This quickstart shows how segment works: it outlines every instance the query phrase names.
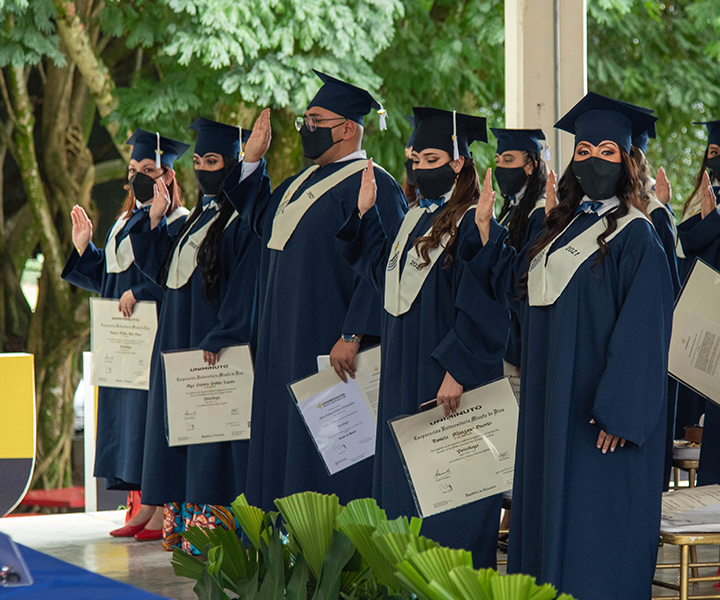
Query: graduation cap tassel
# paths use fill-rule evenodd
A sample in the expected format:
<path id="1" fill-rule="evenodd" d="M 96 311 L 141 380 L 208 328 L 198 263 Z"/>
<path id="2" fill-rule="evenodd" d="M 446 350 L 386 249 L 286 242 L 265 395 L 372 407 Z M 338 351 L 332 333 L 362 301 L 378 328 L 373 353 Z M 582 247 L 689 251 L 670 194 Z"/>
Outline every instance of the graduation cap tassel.
<path id="1" fill-rule="evenodd" d="M 379 116 L 379 126 L 381 131 L 383 131 L 387 130 L 387 126 L 386 122 L 387 118 L 387 111 L 384 109 L 382 105 L 380 105 L 380 109 L 377 112 Z"/>
<path id="2" fill-rule="evenodd" d="M 549 140 L 546 144 L 543 156 L 543 160 L 547 162 L 549 162 L 551 159 L 550 145 Z"/>
<path id="3" fill-rule="evenodd" d="M 242 126 L 238 126 L 239 132 L 239 159 L 240 161 L 244 160 L 244 156 L 245 154 L 243 148 L 243 133 Z"/>
<path id="4" fill-rule="evenodd" d="M 161 169 L 161 157 L 160 140 L 160 136 L 159 132 L 156 132 L 156 136 L 157 142 L 156 141 L 155 161 L 155 165 L 157 169 Z"/>
<path id="5" fill-rule="evenodd" d="M 453 160 L 459 160 L 459 152 L 457 134 L 457 127 L 456 112 L 454 109 L 453 114 L 453 134 L 452 138 L 453 144 Z"/>

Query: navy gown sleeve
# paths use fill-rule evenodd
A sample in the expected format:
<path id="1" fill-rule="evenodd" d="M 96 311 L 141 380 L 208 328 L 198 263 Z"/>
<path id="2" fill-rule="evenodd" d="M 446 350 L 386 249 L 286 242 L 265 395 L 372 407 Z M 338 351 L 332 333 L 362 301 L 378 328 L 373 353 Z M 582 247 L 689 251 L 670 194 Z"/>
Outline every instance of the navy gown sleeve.
<path id="1" fill-rule="evenodd" d="M 676 243 L 675 234 L 670 214 L 664 209 L 658 208 L 651 213 L 650 216 L 655 229 L 659 237 L 664 251 L 667 257 L 669 269 L 675 297 L 679 294 L 680 288 L 680 284 L 676 252 Z"/>
<path id="2" fill-rule="evenodd" d="M 97 248 L 91 241 L 81 257 L 75 248 L 73 250 L 62 272 L 62 278 L 71 284 L 94 293 L 100 294 L 102 290 L 102 284 L 105 271 L 105 255 L 104 250 Z"/>
<path id="3" fill-rule="evenodd" d="M 161 302 L 163 298 L 163 289 L 157 282 L 148 280 L 132 287 L 131 290 L 136 301 L 150 301 Z"/>
<path id="4" fill-rule="evenodd" d="M 342 330 L 342 334 L 351 334 L 380 335 L 380 319 L 383 308 L 383 297 L 372 284 L 356 274 L 355 279 L 355 291 L 348 308 Z M 393 178 L 381 171 L 376 171 L 377 193 L 376 208 L 383 226 L 387 231 L 391 231 L 400 223 L 407 209 L 406 197 L 402 189 Z M 346 199 L 348 216 L 357 210 L 357 194 L 352 198 Z"/>
<path id="5" fill-rule="evenodd" d="M 538 208 L 532 212 L 529 218 L 524 237 L 523 238 L 523 246 L 538 239 L 545 229 L 545 212 L 544 208 Z"/>
<path id="6" fill-rule="evenodd" d="M 225 193 L 242 220 L 249 225 L 251 232 L 258 237 L 263 238 L 263 225 L 271 196 L 271 181 L 266 169 L 266 160 L 262 158 L 260 164 L 251 175 L 244 180 L 240 181 L 244 162 L 235 165 L 227 176 L 223 188 Z"/>
<path id="7" fill-rule="evenodd" d="M 685 255 L 688 259 L 697 256 L 713 266 L 720 264 L 720 213 L 717 208 L 703 219 L 700 215 L 689 219 L 678 226 L 678 235 Z"/>
<path id="8" fill-rule="evenodd" d="M 507 309 L 487 294 L 469 271 L 466 264 L 456 256 L 454 266 L 457 284 L 454 307 L 438 307 L 438 310 L 455 310 L 455 324 L 432 353 L 432 357 L 440 363 L 444 370 L 466 389 L 472 389 L 502 375 L 501 366 L 505 354 L 510 326 L 510 315 Z M 479 237 L 474 221 L 474 210 L 466 214 L 460 227 L 459 238 L 456 244 L 458 254 L 468 238 L 474 234 Z"/>
<path id="9" fill-rule="evenodd" d="M 663 412 L 663 399 L 666 395 L 667 377 L 657 375 L 667 373 L 668 359 L 674 299 L 672 284 L 666 258 L 655 238 L 643 242 L 620 259 L 618 289 L 619 313 L 608 345 L 605 369 L 598 385 L 591 414 L 599 426 L 608 433 L 626 439 L 640 447 L 656 427 Z"/>
<path id="10" fill-rule="evenodd" d="M 135 231 L 135 228 L 131 229 L 130 238 L 135 258 L 135 263 L 138 267 L 149 280 L 160 285 L 165 283 L 159 281 L 160 275 L 168 255 L 173 245 L 174 238 L 170 233 L 165 216 L 155 229 Z"/>
<path id="11" fill-rule="evenodd" d="M 385 275 L 388 255 L 387 251 L 388 239 L 380 216 L 376 206 L 372 206 L 361 219 L 357 210 L 352 212 L 339 232 L 336 237 L 336 247 L 338 251 L 348 262 L 353 269 L 357 273 L 379 293 L 384 292 Z"/>
<path id="12" fill-rule="evenodd" d="M 229 253 L 220 258 L 222 264 L 231 265 L 227 286 L 218 313 L 217 323 L 207 334 L 199 345 L 200 349 L 215 353 L 228 346 L 237 344 L 241 341 L 254 344 L 254 336 L 258 295 L 258 274 L 261 244 L 259 239 L 252 233 L 248 224 L 240 221 L 234 235 L 234 254 Z"/>

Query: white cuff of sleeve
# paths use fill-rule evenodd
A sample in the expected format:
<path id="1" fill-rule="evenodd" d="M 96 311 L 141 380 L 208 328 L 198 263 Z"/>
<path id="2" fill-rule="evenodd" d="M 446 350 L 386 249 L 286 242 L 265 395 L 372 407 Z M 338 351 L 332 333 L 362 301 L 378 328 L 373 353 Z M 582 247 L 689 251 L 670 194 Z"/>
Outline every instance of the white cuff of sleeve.
<path id="1" fill-rule="evenodd" d="M 261 161 L 255 162 L 243 162 L 241 175 L 240 182 L 244 180 L 254 173 L 259 166 Z"/>

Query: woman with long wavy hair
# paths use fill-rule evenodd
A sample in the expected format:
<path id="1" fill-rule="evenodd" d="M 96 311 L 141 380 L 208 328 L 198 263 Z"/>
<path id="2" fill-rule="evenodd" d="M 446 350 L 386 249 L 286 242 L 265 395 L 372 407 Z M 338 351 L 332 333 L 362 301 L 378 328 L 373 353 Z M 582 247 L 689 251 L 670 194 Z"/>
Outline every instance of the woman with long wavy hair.
<path id="1" fill-rule="evenodd" d="M 170 200 L 161 185 L 157 191 L 150 212 L 150 231 L 130 235 L 140 268 L 164 288 L 165 292 L 152 359 L 144 454 L 143 503 L 165 506 L 165 521 L 161 533 L 165 550 L 181 547 L 192 552 L 191 545 L 178 534 L 196 524 L 212 527 L 221 525 L 231 529 L 236 527 L 229 505 L 245 488 L 248 441 L 221 442 L 169 447 L 166 436 L 166 395 L 162 353 L 201 348 L 208 365 L 216 364 L 224 347 L 255 342 L 259 256 L 259 243 L 221 190 L 228 172 L 238 162 L 240 149 L 239 128 L 200 118 L 190 128 L 198 131 L 193 160 L 200 191 L 197 203 L 175 240 L 166 234 L 165 211 Z"/>
<path id="2" fill-rule="evenodd" d="M 519 252 L 504 243 L 508 232 L 492 219 L 494 198 L 488 170 L 476 213 L 478 236 L 467 240 L 459 255 L 485 292 L 518 313 L 522 326 L 521 394 L 513 498 L 513 523 L 509 542 L 508 571 L 527 573 L 583 600 L 649 600 L 655 568 L 660 521 L 666 425 L 667 358 L 671 331 L 673 291 L 666 257 L 638 196 L 638 170 L 629 155 L 633 135 L 649 127 L 655 118 L 617 101 L 590 92 L 555 127 L 575 134 L 574 156 L 555 190 L 554 173 L 548 179 L 546 233 Z"/>
<path id="3" fill-rule="evenodd" d="M 694 189 L 684 204 L 682 221 L 678 227 L 678 247 L 679 265 L 683 279 L 687 277 L 696 259 L 703 260 L 714 268 L 720 270 L 720 213 L 716 207 L 720 193 L 720 121 L 704 122 L 708 130 L 708 145 L 703 157 Z M 685 421 L 677 425 L 692 425 L 704 409 L 705 416 L 702 445 L 698 472 L 698 485 L 720 484 L 720 407 L 711 401 L 704 399 L 682 385 L 677 415 Z"/>
<path id="4" fill-rule="evenodd" d="M 190 147 L 186 144 L 139 128 L 126 142 L 133 147 L 128 166 L 128 194 L 116 221 L 106 236 L 104 248 L 99 250 L 92 242 L 93 224 L 83 208 L 77 205 L 72 208 L 71 216 L 73 225 L 72 238 L 75 247 L 62 273 L 64 279 L 74 285 L 98 294 L 103 298 L 118 299 L 118 311 L 125 317 L 130 317 L 138 301 L 154 301 L 159 311 L 163 296 L 163 289 L 141 272 L 136 263 L 129 237 L 132 228 L 150 229 L 149 213 L 155 181 L 162 179 L 171 198 L 167 219 L 169 236 L 176 235 L 189 211 L 182 206 L 180 189 L 173 168 L 174 162 Z M 148 392 L 144 390 L 99 386 L 98 401 L 95 476 L 105 479 L 107 489 L 128 490 L 128 507 L 141 489 L 145 425 Z M 126 525 L 109 533 L 116 537 L 132 537 L 142 533 L 145 528 L 156 529 L 162 525 L 162 511 L 141 502 L 140 509 L 133 514 L 129 509 Z"/>
<path id="5" fill-rule="evenodd" d="M 416 131 L 412 154 L 413 172 L 421 194 L 420 205 L 410 210 L 399 225 L 386 233 L 375 203 L 376 190 L 372 162 L 364 174 L 358 201 L 358 211 L 352 214 L 338 235 L 338 249 L 356 271 L 385 295 L 381 323 L 382 362 L 373 487 L 373 495 L 390 518 L 417 515 L 411 491 L 387 423 L 389 419 L 417 412 L 419 403 L 435 400 L 444 406 L 446 415 L 457 410 L 462 392 L 501 377 L 509 320 L 508 311 L 489 299 L 466 272 L 455 254 L 468 232 L 475 229 L 472 209 L 479 196 L 478 178 L 468 145 L 476 140 L 487 141 L 485 119 L 428 108 L 414 108 Z M 476 567 L 495 566 L 501 496 L 494 496 L 424 519 L 423 533 L 443 544 L 472 551 Z M 457 131 L 457 148 L 453 148 L 453 120 Z"/>

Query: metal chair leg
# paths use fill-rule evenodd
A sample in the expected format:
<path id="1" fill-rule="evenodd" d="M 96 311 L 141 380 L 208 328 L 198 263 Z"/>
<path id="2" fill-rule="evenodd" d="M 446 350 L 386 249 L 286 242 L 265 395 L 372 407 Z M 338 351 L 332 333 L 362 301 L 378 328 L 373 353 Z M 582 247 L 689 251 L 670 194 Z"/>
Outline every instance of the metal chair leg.
<path id="1" fill-rule="evenodd" d="M 698 563 L 697 554 L 697 546 L 690 546 L 690 563 Z M 695 567 L 691 568 L 692 577 L 699 577 L 699 569 Z"/>
<path id="2" fill-rule="evenodd" d="M 673 467 L 674 486 L 676 490 L 679 488 L 680 482 L 679 474 L 679 470 L 677 467 Z"/>
<path id="3" fill-rule="evenodd" d="M 689 486 L 690 488 L 694 488 L 696 484 L 696 469 L 690 467 L 689 472 Z"/>
<path id="4" fill-rule="evenodd" d="M 687 545 L 681 545 L 680 581 L 679 600 L 688 600 L 688 588 L 689 566 L 688 568 L 689 561 L 690 547 Z"/>

